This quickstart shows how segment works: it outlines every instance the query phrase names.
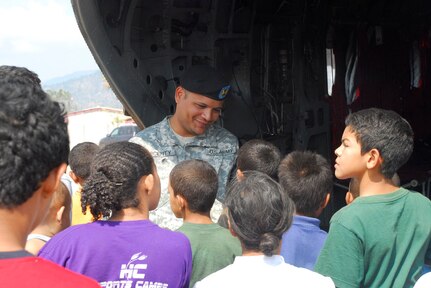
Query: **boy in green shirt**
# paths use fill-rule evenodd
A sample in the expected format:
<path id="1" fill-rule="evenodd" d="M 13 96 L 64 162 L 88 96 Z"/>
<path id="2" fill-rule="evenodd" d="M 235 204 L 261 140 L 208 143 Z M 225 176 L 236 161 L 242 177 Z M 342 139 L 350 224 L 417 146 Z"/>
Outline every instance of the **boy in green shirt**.
<path id="1" fill-rule="evenodd" d="M 409 159 L 413 149 L 413 132 L 408 122 L 393 111 L 370 108 L 349 115 L 346 120 L 346 127 L 343 134 L 341 144 L 335 151 L 337 157 L 335 163 L 335 176 L 339 179 L 356 178 L 358 182 L 360 197 L 339 211 L 332 217 L 328 237 L 315 266 L 316 272 L 332 278 L 337 287 L 412 287 L 421 274 L 426 252 L 430 249 L 431 225 L 431 201 L 419 193 L 395 186 L 391 179 L 396 171 Z"/>
<path id="2" fill-rule="evenodd" d="M 215 201 L 218 189 L 218 180 L 217 173 L 213 167 L 207 162 L 200 160 L 186 160 L 176 165 L 170 173 L 168 189 L 170 196 L 170 202 L 171 208 L 176 217 L 183 218 L 184 224 L 177 230 L 183 233 L 189 238 L 192 248 L 193 266 L 190 287 L 193 287 L 196 282 L 217 271 L 233 263 L 235 257 L 242 254 L 241 246 L 239 240 L 231 235 L 228 230 L 212 222 L 210 215 L 210 210 Z"/>

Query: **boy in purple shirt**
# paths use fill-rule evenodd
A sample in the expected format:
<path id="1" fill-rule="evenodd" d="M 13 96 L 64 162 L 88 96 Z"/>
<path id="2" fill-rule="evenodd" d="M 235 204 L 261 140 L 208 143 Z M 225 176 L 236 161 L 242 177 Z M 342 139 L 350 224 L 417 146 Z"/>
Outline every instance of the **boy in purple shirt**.
<path id="1" fill-rule="evenodd" d="M 102 287 L 188 287 L 192 268 L 192 258 L 190 244 L 186 236 L 180 233 L 163 229 L 149 221 L 149 211 L 157 207 L 160 196 L 160 180 L 151 154 L 140 145 L 128 142 L 118 142 L 106 146 L 99 151 L 93 161 L 91 173 L 84 185 L 82 192 L 81 206 L 84 212 L 88 205 L 95 220 L 103 218 L 108 220 L 73 226 L 58 234 L 49 241 L 40 252 L 41 256 L 72 270 L 96 279 Z"/>
<path id="2" fill-rule="evenodd" d="M 317 219 L 329 202 L 333 176 L 329 164 L 325 158 L 318 154 L 308 151 L 294 151 L 289 154 L 281 161 L 278 174 L 280 183 L 287 195 L 292 199 L 295 204 L 296 209 L 291 228 L 283 234 L 281 253 L 287 263 L 312 270 L 314 270 L 314 266 L 328 234 L 319 228 L 321 220 Z"/>

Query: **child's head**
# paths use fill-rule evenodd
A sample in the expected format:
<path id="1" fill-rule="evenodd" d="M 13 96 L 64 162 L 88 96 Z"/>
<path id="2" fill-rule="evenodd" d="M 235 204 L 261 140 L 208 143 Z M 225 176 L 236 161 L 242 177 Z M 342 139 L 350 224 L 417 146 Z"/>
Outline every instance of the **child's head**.
<path id="1" fill-rule="evenodd" d="M 349 189 L 346 193 L 345 199 L 346 203 L 346 204 L 350 204 L 352 202 L 358 197 L 359 197 L 359 180 L 358 182 L 357 178 L 351 178 L 349 184 Z"/>
<path id="2" fill-rule="evenodd" d="M 71 222 L 70 216 L 71 212 L 71 208 L 72 202 L 70 193 L 66 185 L 60 182 L 53 196 L 52 201 L 47 214 L 43 221 L 43 224 L 53 227 L 55 226 L 55 233 L 59 232 L 70 226 Z"/>
<path id="3" fill-rule="evenodd" d="M 144 148 L 138 144 L 127 142 L 120 142 L 110 144 L 101 149 L 96 155 L 91 166 L 91 172 L 84 185 L 82 192 L 81 205 L 83 213 L 88 205 L 95 220 L 99 219 L 103 217 L 108 217 L 125 208 L 136 208 L 141 205 L 145 205 L 150 211 L 156 208 L 160 197 L 160 180 L 151 154 Z"/>
<path id="4" fill-rule="evenodd" d="M 215 201 L 218 189 L 218 178 L 216 170 L 208 163 L 202 160 L 193 159 L 181 162 L 172 169 L 169 179 L 169 188 L 171 207 L 174 213 L 178 217 L 182 217 L 179 205 L 176 204 L 183 204 L 176 201 L 185 201 L 186 203 L 185 207 L 191 212 L 204 214 L 209 213 Z"/>
<path id="5" fill-rule="evenodd" d="M 290 153 L 281 161 L 278 172 L 279 182 L 287 194 L 293 201 L 296 207 L 296 213 L 304 216 L 315 217 L 319 216 L 321 212 L 328 202 L 330 193 L 332 191 L 333 179 L 332 171 L 328 162 L 324 157 L 316 153 L 308 151 L 295 151 Z"/>
<path id="6" fill-rule="evenodd" d="M 369 108 L 350 114 L 345 121 L 346 128 L 343 134 L 342 145 L 336 150 L 337 160 L 342 157 L 343 152 L 346 148 L 351 148 L 347 142 L 351 142 L 350 138 L 359 144 L 361 156 L 369 153 L 369 156 L 377 158 L 375 161 L 379 167 L 379 171 L 385 178 L 390 179 L 399 168 L 407 162 L 413 150 L 413 132 L 411 127 L 408 122 L 395 112 L 376 108 Z M 350 161 L 343 162 L 349 166 L 341 167 L 336 167 L 336 176 L 341 179 L 352 178 L 358 175 L 351 174 L 355 171 L 347 171 L 343 172 L 344 169 L 356 162 Z"/>
<path id="7" fill-rule="evenodd" d="M 70 226 L 71 222 L 71 216 L 70 218 L 72 202 L 70 193 L 68 189 L 65 184 L 61 181 L 58 186 L 53 195 L 51 203 L 48 210 L 47 209 L 46 214 L 42 221 L 31 233 L 32 234 L 45 235 L 43 236 L 52 237 L 63 230 Z M 36 238 L 31 238 L 26 241 L 25 250 L 35 255 L 37 255 L 42 247 L 43 247 L 46 241 Z"/>
<path id="8" fill-rule="evenodd" d="M 238 151 L 237 162 L 237 167 L 240 173 L 246 171 L 252 170 L 261 172 L 266 174 L 276 180 L 277 178 L 277 171 L 281 158 L 281 152 L 276 146 L 271 143 L 264 140 L 258 139 L 254 139 L 249 141 L 242 145 Z"/>
<path id="9" fill-rule="evenodd" d="M 25 203 L 38 190 L 43 186 L 43 182 L 51 176 L 53 171 L 63 167 L 55 184 L 44 187 L 44 191 L 50 190 L 52 194 L 64 169 L 69 151 L 69 139 L 63 111 L 58 102 L 52 101 L 39 85 L 40 81 L 36 74 L 24 68 L 9 66 L 0 66 L 0 180 L 0 208 L 12 209 Z M 39 222 L 44 215 L 34 215 Z M 47 201 L 44 212 L 50 202 Z"/>
<path id="10" fill-rule="evenodd" d="M 78 184 L 83 184 L 90 174 L 90 170 L 91 164 L 95 156 L 100 149 L 100 148 L 97 144 L 90 142 L 82 142 L 73 147 L 69 155 L 69 164 L 71 171 L 70 175 L 73 180 Z"/>
<path id="11" fill-rule="evenodd" d="M 228 216 L 230 229 L 234 235 L 238 237 L 242 244 L 243 248 L 248 251 L 260 252 L 267 256 L 271 256 L 275 254 L 281 243 L 282 234 L 290 227 L 294 209 L 294 205 L 292 201 L 283 191 L 282 187 L 275 181 L 266 174 L 256 171 L 244 171 L 243 177 L 237 177 L 230 183 L 225 201 L 225 205 L 228 210 Z"/>

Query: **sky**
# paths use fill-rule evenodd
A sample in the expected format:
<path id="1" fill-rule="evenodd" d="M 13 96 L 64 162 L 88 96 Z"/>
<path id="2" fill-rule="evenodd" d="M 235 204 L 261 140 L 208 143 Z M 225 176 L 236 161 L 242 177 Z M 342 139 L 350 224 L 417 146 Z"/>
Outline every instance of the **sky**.
<path id="1" fill-rule="evenodd" d="M 43 82 L 55 78 L 60 77 L 80 71 L 95 70 L 99 69 L 81 34 L 75 18 L 70 0 L 1 0 L 0 5 L 0 48 L 0 65 L 6 65 L 23 66 L 37 73 Z"/>

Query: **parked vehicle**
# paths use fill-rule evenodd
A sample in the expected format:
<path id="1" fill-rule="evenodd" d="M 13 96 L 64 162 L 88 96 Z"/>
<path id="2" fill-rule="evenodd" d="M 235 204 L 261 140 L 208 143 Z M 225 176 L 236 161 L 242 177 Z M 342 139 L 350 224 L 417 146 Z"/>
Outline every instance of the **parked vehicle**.
<path id="1" fill-rule="evenodd" d="M 140 131 L 139 127 L 136 125 L 124 125 L 126 126 L 121 126 L 114 129 L 113 129 L 111 133 L 107 134 L 107 136 L 101 139 L 98 146 L 102 147 L 115 142 L 127 141 L 132 137 L 138 132 Z"/>

